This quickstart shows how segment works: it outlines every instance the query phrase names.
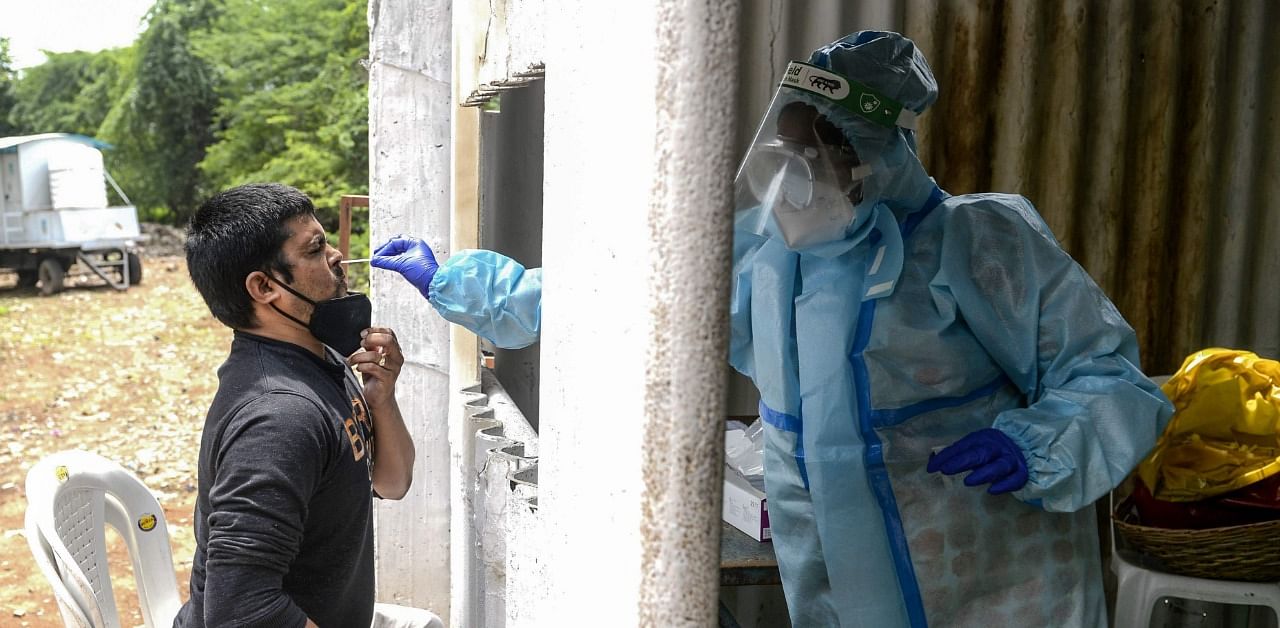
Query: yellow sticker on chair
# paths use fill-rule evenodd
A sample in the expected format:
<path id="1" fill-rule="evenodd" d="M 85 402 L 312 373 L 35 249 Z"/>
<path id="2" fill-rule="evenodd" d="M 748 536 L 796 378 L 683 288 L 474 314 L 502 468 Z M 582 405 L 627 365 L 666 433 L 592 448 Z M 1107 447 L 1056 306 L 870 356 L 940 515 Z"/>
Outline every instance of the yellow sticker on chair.
<path id="1" fill-rule="evenodd" d="M 55 474 L 57 478 L 60 482 L 64 482 L 68 479 L 69 475 L 69 471 L 65 465 L 58 465 L 55 470 Z"/>
<path id="2" fill-rule="evenodd" d="M 138 521 L 138 526 L 143 532 L 150 531 L 156 527 L 157 519 L 155 515 L 151 514 L 144 514 Z"/>

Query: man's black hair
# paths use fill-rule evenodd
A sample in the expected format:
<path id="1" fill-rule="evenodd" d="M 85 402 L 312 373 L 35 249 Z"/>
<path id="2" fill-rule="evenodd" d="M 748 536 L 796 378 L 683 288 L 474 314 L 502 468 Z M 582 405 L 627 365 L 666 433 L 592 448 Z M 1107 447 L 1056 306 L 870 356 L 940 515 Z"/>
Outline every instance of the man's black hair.
<path id="1" fill-rule="evenodd" d="M 245 278 L 254 271 L 268 269 L 275 271 L 283 281 L 292 282 L 293 278 L 284 256 L 283 245 L 292 234 L 286 226 L 286 221 L 301 215 L 314 215 L 314 204 L 304 193 L 292 187 L 276 183 L 245 184 L 219 193 L 202 204 L 189 222 L 185 250 L 189 274 L 214 317 L 234 330 L 255 326 L 252 303 L 245 286 Z"/>

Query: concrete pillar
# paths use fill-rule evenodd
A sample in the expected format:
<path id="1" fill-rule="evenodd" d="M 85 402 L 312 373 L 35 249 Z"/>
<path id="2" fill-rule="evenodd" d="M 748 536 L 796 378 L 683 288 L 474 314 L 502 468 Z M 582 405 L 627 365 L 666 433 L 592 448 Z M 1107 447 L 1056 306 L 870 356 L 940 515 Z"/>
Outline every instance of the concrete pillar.
<path id="1" fill-rule="evenodd" d="M 368 17 L 370 30 L 370 206 L 371 242 L 375 245 L 399 233 L 424 237 L 439 254 L 446 257 L 450 249 L 450 227 L 451 13 L 449 0 L 370 0 Z M 417 449 L 413 487 L 403 500 L 377 504 L 377 600 L 428 608 L 445 618 L 450 612 L 450 487 L 452 471 L 448 423 L 450 330 L 419 293 L 397 275 L 374 270 L 370 276 L 375 323 L 394 327 L 407 359 L 397 387 L 398 398 Z"/>
<path id="2" fill-rule="evenodd" d="M 718 79 L 736 77 L 738 2 L 674 1 L 661 4 L 658 11 L 655 167 L 648 216 L 651 250 L 648 281 L 650 335 L 645 377 L 646 446 L 643 453 L 645 489 L 642 495 L 643 576 L 640 593 L 641 626 L 712 625 L 715 621 L 719 580 L 719 562 L 727 325 L 731 259 L 731 211 L 736 82 Z M 709 80 L 690 80 L 703 72 Z"/>
<path id="3" fill-rule="evenodd" d="M 579 0 L 546 5 L 546 127 L 543 260 L 546 267 L 543 318 L 539 504 L 545 531 L 546 578 L 537 591 L 540 616 L 562 625 L 711 625 L 715 617 L 718 564 L 724 370 L 730 242 L 730 189 L 734 116 L 737 2 L 603 3 Z"/>

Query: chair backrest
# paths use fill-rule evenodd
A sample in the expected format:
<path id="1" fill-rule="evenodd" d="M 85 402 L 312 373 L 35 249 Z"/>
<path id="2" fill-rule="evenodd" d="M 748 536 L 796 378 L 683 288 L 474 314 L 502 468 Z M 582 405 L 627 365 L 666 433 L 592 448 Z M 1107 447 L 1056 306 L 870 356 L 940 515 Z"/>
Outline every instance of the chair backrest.
<path id="1" fill-rule="evenodd" d="M 95 625 L 104 625 L 99 613 L 95 621 L 91 621 L 76 598 L 71 593 L 62 579 L 55 565 L 55 558 L 52 550 L 35 522 L 34 510 L 28 508 L 25 519 L 25 534 L 39 570 L 49 582 L 54 592 L 55 598 L 64 621 L 64 625 L 70 628 L 91 628 Z"/>
<path id="2" fill-rule="evenodd" d="M 105 525 L 112 525 L 126 543 L 132 563 L 143 619 L 148 627 L 171 625 L 180 605 L 166 522 L 159 502 L 136 476 L 113 462 L 90 452 L 68 451 L 45 456 L 28 473 L 26 487 L 28 502 L 27 522 L 29 545 L 53 587 L 67 625 L 88 625 L 116 628 L 120 625 L 111 584 L 105 540 Z"/>

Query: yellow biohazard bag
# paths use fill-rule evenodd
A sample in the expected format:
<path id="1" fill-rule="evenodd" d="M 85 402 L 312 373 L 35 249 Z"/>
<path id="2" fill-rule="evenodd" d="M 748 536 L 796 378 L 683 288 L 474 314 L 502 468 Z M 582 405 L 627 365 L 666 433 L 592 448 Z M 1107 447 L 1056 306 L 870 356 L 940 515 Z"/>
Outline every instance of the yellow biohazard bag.
<path id="1" fill-rule="evenodd" d="M 1175 413 L 1152 451 L 1138 467 L 1138 474 L 1156 499 L 1175 502 L 1197 501 L 1232 491 L 1280 473 L 1280 362 L 1264 359 L 1249 351 L 1209 348 L 1189 356 L 1178 371 L 1161 388 L 1174 404 Z"/>

